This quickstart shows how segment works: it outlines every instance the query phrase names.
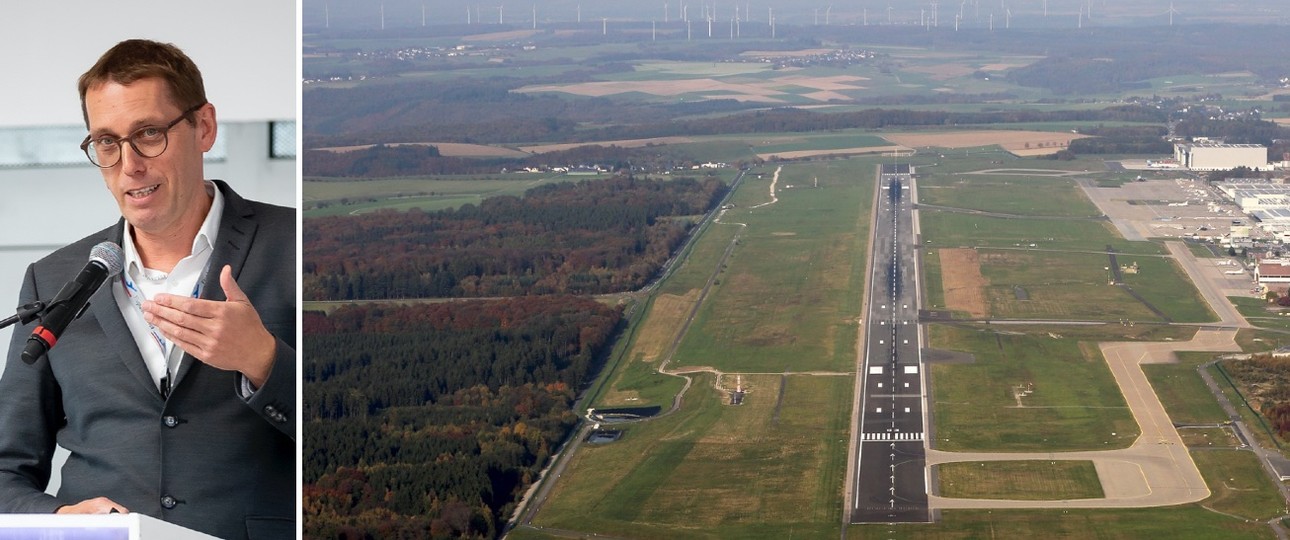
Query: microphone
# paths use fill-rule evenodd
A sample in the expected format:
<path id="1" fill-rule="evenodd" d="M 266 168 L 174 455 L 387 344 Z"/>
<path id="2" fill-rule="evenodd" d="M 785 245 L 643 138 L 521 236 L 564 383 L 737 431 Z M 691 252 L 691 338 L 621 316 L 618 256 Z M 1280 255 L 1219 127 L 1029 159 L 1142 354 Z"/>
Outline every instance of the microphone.
<path id="1" fill-rule="evenodd" d="M 106 280 L 120 273 L 124 265 L 122 248 L 113 242 L 102 242 L 92 247 L 88 262 L 77 277 L 66 284 L 49 304 L 41 318 L 41 323 L 32 332 L 20 357 L 28 364 L 33 363 L 55 345 L 59 337 L 71 321 L 79 317 L 88 306 L 89 299 Z"/>

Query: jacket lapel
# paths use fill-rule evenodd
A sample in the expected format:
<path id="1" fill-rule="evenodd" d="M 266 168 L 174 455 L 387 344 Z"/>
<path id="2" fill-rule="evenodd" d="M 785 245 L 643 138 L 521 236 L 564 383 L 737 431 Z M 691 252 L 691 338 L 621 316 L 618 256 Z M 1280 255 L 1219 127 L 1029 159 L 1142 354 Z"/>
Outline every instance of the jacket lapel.
<path id="1" fill-rule="evenodd" d="M 91 296 L 89 310 L 105 334 L 110 347 L 117 352 L 125 366 L 145 388 L 160 398 L 160 394 L 155 385 L 122 314 L 113 294 L 113 288 L 119 286 L 121 278 L 119 274 L 111 279 L 107 286 L 101 287 Z M 109 229 L 108 235 L 102 240 L 114 242 L 119 245 L 123 242 L 123 232 L 124 220 L 120 220 L 116 227 Z"/>
<path id="2" fill-rule="evenodd" d="M 219 278 L 223 266 L 230 265 L 234 279 L 238 277 L 245 262 L 257 225 L 252 218 L 254 212 L 251 206 L 222 181 L 214 180 L 216 186 L 224 197 L 224 207 L 208 270 L 203 280 L 201 290 L 201 298 L 218 301 L 226 300 Z M 187 373 L 197 361 L 190 354 L 185 354 L 177 370 L 174 386 L 177 387 Z"/>

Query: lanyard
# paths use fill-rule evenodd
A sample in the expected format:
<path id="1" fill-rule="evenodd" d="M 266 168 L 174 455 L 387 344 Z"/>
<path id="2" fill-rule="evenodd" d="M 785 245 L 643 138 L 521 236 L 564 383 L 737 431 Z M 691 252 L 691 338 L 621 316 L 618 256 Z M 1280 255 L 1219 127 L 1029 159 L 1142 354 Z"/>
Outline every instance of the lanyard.
<path id="1" fill-rule="evenodd" d="M 149 323 L 143 315 L 142 302 L 145 298 L 141 290 L 137 288 L 132 279 L 128 276 L 128 272 L 122 272 L 121 276 L 123 287 L 127 297 L 135 308 L 146 325 L 153 340 L 157 345 L 165 364 L 166 375 L 161 378 L 160 385 L 160 390 L 163 398 L 167 398 L 170 393 L 174 376 L 171 367 L 171 359 L 176 348 L 173 343 L 163 337 L 155 325 Z M 199 276 L 191 294 L 191 298 L 198 298 L 205 278 L 209 269 L 210 263 L 209 259 Z"/>

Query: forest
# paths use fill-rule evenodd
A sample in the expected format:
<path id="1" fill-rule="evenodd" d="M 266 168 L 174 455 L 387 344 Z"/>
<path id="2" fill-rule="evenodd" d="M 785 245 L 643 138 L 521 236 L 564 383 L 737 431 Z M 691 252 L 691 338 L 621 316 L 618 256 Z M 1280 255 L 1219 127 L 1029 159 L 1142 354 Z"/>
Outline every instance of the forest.
<path id="1" fill-rule="evenodd" d="M 530 190 L 523 197 L 503 196 L 432 213 L 413 210 L 406 212 L 382 211 L 364 215 L 311 218 L 305 222 L 302 234 L 304 257 L 302 279 L 306 300 L 390 299 L 436 297 L 484 297 L 559 294 L 599 294 L 632 290 L 645 285 L 683 242 L 695 218 L 711 209 L 726 192 L 726 185 L 717 178 L 662 180 L 621 176 L 613 179 L 544 185 Z"/>
<path id="2" fill-rule="evenodd" d="M 396 306 L 348 305 L 329 314 L 304 313 L 304 380 L 303 503 L 307 538 L 389 539 L 406 538 L 494 538 L 546 461 L 577 422 L 573 406 L 579 390 L 593 378 L 621 318 L 620 311 L 585 297 L 551 296 Z"/>
<path id="3" fill-rule="evenodd" d="M 1270 427 L 1282 441 L 1290 441 L 1290 358 L 1267 355 L 1256 355 L 1248 360 L 1232 361 L 1224 361 L 1221 367 L 1239 384 L 1244 397 L 1268 422 Z"/>
<path id="4" fill-rule="evenodd" d="M 1162 126 L 1147 125 L 1143 126 L 1092 127 L 1079 130 L 1081 134 L 1092 135 L 1092 137 L 1072 140 L 1067 149 L 1074 154 L 1159 154 L 1168 155 L 1173 153 L 1173 145 L 1164 138 L 1168 130 Z"/>
<path id="5" fill-rule="evenodd" d="M 435 146 L 397 146 L 377 145 L 366 149 L 338 152 L 319 150 L 307 151 L 302 165 L 304 174 L 308 178 L 328 177 L 377 178 L 455 174 L 485 174 L 531 167 L 543 169 L 582 165 L 597 165 L 610 171 L 653 170 L 670 170 L 682 165 L 695 163 L 695 159 L 674 146 L 644 147 L 621 147 L 614 145 L 586 145 L 564 150 L 541 153 L 522 158 L 473 158 L 440 156 Z"/>

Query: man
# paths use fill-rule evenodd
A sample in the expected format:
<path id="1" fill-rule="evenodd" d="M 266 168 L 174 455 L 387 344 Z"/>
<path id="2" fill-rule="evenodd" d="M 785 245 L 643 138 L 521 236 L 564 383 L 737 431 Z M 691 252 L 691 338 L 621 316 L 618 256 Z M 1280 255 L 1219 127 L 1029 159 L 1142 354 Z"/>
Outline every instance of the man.
<path id="1" fill-rule="evenodd" d="M 225 183 L 204 180 L 202 155 L 213 146 L 217 131 L 215 108 L 207 102 L 200 72 L 186 55 L 173 45 L 130 39 L 110 48 L 78 83 L 88 135 L 82 146 L 91 162 L 98 166 L 123 218 L 118 223 L 59 250 L 28 267 L 18 304 L 49 299 L 86 264 L 91 246 L 109 240 L 123 247 L 126 268 L 91 296 L 89 308 L 64 331 L 53 348 L 30 365 L 17 360 L 36 322 L 15 329 L 0 387 L 0 511 L 31 513 L 142 513 L 222 538 L 293 538 L 295 529 L 296 317 L 295 210 L 244 200 Z M 57 496 L 46 495 L 55 443 L 70 451 Z"/>

